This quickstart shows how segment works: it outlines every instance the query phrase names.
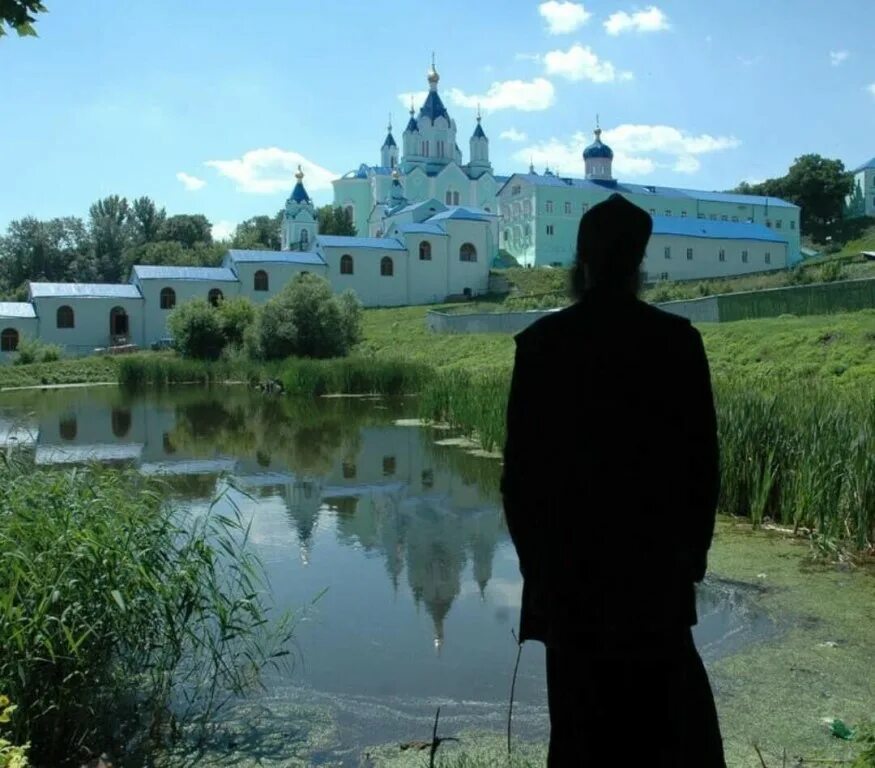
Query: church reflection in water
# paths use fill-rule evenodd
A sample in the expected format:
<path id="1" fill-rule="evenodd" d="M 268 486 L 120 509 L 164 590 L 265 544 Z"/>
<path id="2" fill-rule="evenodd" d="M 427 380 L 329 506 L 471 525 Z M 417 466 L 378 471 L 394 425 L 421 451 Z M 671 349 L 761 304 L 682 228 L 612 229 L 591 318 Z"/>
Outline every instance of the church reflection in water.
<path id="1" fill-rule="evenodd" d="M 416 605 L 424 607 L 433 622 L 435 646 L 440 649 L 444 641 L 445 621 L 462 590 L 468 567 L 482 598 L 490 581 L 496 549 L 508 537 L 497 496 L 499 463 L 436 444 L 442 434 L 429 429 L 395 425 L 395 419 L 404 415 L 405 405 L 339 401 L 303 404 L 272 399 L 243 390 L 220 393 L 200 390 L 131 398 L 116 392 L 53 395 L 0 409 L 0 442 L 30 450 L 36 465 L 75 465 L 93 461 L 138 467 L 144 473 L 160 475 L 172 492 L 186 503 L 210 502 L 229 481 L 256 499 L 279 501 L 285 509 L 304 565 L 319 556 L 314 534 L 319 527 L 332 526 L 340 543 L 381 558 L 394 591 L 409 589 Z"/>

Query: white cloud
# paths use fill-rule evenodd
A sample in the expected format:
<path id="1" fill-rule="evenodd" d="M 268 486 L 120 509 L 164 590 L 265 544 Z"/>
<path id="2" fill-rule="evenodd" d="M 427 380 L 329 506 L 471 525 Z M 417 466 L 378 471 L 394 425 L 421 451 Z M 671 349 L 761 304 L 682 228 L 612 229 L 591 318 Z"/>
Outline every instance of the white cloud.
<path id="1" fill-rule="evenodd" d="M 504 109 L 514 109 L 522 111 L 540 111 L 549 108 L 555 101 L 555 89 L 551 82 L 543 78 L 536 78 L 530 81 L 513 80 L 494 82 L 485 94 L 469 95 L 457 88 L 449 89 L 449 98 L 456 105 L 475 109 L 479 104 L 485 111 L 496 111 Z"/>
<path id="2" fill-rule="evenodd" d="M 869 85 L 865 88 L 874 96 L 875 96 L 875 83 L 873 83 Z"/>
<path id="3" fill-rule="evenodd" d="M 850 53 L 846 50 L 841 50 L 837 51 L 831 51 L 829 53 L 831 65 L 835 67 L 840 66 L 844 61 L 848 59 Z"/>
<path id="4" fill-rule="evenodd" d="M 514 57 L 516 61 L 529 61 L 537 63 L 541 62 L 541 55 L 537 53 L 516 53 Z"/>
<path id="5" fill-rule="evenodd" d="M 309 192 L 331 189 L 331 181 L 337 178 L 337 174 L 311 161 L 299 153 L 274 147 L 249 150 L 239 158 L 227 160 L 209 160 L 204 165 L 214 168 L 222 175 L 235 181 L 239 191 L 252 194 L 273 194 L 290 189 L 294 184 L 294 174 L 300 164 L 305 175 L 304 184 Z"/>
<path id="6" fill-rule="evenodd" d="M 602 60 L 588 47 L 576 43 L 568 51 L 556 50 L 548 52 L 544 58 L 545 66 L 547 74 L 558 75 L 572 81 L 588 80 L 595 83 L 605 83 L 617 80 L 630 80 L 633 76 L 631 72 L 618 72 L 611 62 Z"/>
<path id="7" fill-rule="evenodd" d="M 236 226 L 234 223 L 226 220 L 221 220 L 212 225 L 211 230 L 212 236 L 214 241 L 218 241 L 227 240 L 231 238 L 235 232 Z"/>
<path id="8" fill-rule="evenodd" d="M 539 4 L 538 9 L 541 16 L 546 20 L 549 33 L 554 35 L 574 32 L 586 23 L 592 15 L 582 4 L 565 1 L 550 0 Z"/>
<path id="9" fill-rule="evenodd" d="M 184 172 L 177 172 L 176 177 L 184 186 L 189 191 L 197 191 L 206 185 L 205 181 L 197 177 L 188 174 Z"/>
<path id="10" fill-rule="evenodd" d="M 660 169 L 669 169 L 678 173 L 692 174 L 698 171 L 701 164 L 698 156 L 737 147 L 741 143 L 734 137 L 712 136 L 708 134 L 692 135 L 671 126 L 624 124 L 602 132 L 602 140 L 614 150 L 613 170 L 616 178 L 646 176 Z M 581 151 L 593 140 L 589 134 L 578 132 L 565 142 L 555 138 L 520 149 L 512 157 L 521 163 L 528 163 L 530 157 L 539 170 L 547 166 L 564 175 L 583 175 L 586 170 Z"/>
<path id="11" fill-rule="evenodd" d="M 526 141 L 528 137 L 526 133 L 510 127 L 510 129 L 503 131 L 499 134 L 499 138 L 514 142 L 519 142 Z"/>
<path id="12" fill-rule="evenodd" d="M 420 107 L 427 97 L 428 91 L 415 91 L 411 92 L 405 92 L 397 94 L 398 99 L 401 102 L 405 109 L 409 110 L 412 101 L 414 108 Z"/>
<path id="13" fill-rule="evenodd" d="M 608 34 L 615 36 L 627 32 L 654 32 L 670 29 L 668 19 L 664 12 L 655 6 L 650 6 L 644 10 L 634 12 L 630 14 L 624 11 L 615 12 L 603 23 Z"/>

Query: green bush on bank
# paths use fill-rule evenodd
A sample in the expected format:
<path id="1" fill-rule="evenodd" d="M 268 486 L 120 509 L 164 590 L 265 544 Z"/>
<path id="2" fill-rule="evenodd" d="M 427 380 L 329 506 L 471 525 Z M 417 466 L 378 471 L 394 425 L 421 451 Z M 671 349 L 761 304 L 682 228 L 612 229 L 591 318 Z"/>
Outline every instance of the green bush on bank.
<path id="1" fill-rule="evenodd" d="M 25 365 L 37 363 L 51 363 L 60 360 L 62 355 L 62 350 L 60 346 L 44 342 L 37 338 L 29 338 L 25 337 L 20 340 L 13 362 L 14 365 Z"/>
<path id="2" fill-rule="evenodd" d="M 0 690 L 18 705 L 10 723 L 12 744 L 31 743 L 30 757 L 35 765 L 78 766 L 91 755 L 150 739 L 163 740 L 185 725 L 206 725 L 227 697 L 242 694 L 257 682 L 266 665 L 280 663 L 291 633 L 287 617 L 268 628 L 260 565 L 247 547 L 247 531 L 237 518 L 211 513 L 183 520 L 166 505 L 157 487 L 135 474 L 108 470 L 42 471 L 5 461 L 0 466 L 0 679 Z"/>

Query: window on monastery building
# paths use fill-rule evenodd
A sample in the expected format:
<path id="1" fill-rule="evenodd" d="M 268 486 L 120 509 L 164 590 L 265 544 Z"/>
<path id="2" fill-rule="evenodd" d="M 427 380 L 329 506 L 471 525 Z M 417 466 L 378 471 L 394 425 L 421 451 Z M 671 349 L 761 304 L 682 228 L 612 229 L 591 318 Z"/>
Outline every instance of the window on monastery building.
<path id="1" fill-rule="evenodd" d="M 790 220 L 790 229 L 793 230 L 795 229 L 795 220 Z M 873 199 L 873 204 L 875 204 L 875 199 Z"/>
<path id="2" fill-rule="evenodd" d="M 514 185 L 511 190 L 511 194 L 514 195 L 519 195 L 521 191 L 521 185 Z"/>
<path id="3" fill-rule="evenodd" d="M 682 211 L 681 214 L 681 218 L 685 218 L 687 217 L 687 213 L 686 211 Z"/>
<path id="4" fill-rule="evenodd" d="M 17 350 L 19 342 L 19 334 L 17 330 L 13 328 L 5 328 L 0 335 L 0 351 L 5 352 L 14 352 Z"/>
<path id="5" fill-rule="evenodd" d="M 253 280 L 253 285 L 254 291 L 269 291 L 269 280 L 268 273 L 264 270 L 258 270 L 254 273 Z"/>
<path id="6" fill-rule="evenodd" d="M 432 469 L 424 469 L 421 473 L 421 484 L 424 489 L 432 488 L 434 484 L 434 473 Z"/>
<path id="7" fill-rule="evenodd" d="M 356 464 L 351 461 L 342 461 L 342 475 L 344 479 L 355 479 L 357 472 Z"/>
<path id="8" fill-rule="evenodd" d="M 549 224 L 547 225 L 546 226 L 546 234 L 552 236 L 554 233 L 554 226 L 555 225 Z"/>
<path id="9" fill-rule="evenodd" d="M 664 258 L 666 259 L 670 259 L 671 257 L 671 247 L 669 246 L 665 246 L 664 249 Z"/>
<path id="10" fill-rule="evenodd" d="M 686 251 L 686 259 L 689 261 L 693 260 L 693 249 L 691 248 L 687 248 Z"/>
<path id="11" fill-rule="evenodd" d="M 773 227 L 772 226 L 772 224 L 771 220 L 766 220 L 765 225 L 769 228 Z"/>
<path id="12" fill-rule="evenodd" d="M 588 207 L 589 206 L 585 203 L 582 203 L 581 205 L 581 209 L 582 213 L 585 213 L 587 211 Z"/>
<path id="13" fill-rule="evenodd" d="M 176 298 L 175 289 L 168 287 L 166 287 L 160 290 L 160 308 L 166 310 L 173 309 L 176 305 Z"/>
<path id="14" fill-rule="evenodd" d="M 703 220 L 707 217 L 706 216 L 704 213 L 698 213 L 697 216 L 698 219 Z"/>
<path id="15" fill-rule="evenodd" d="M 208 301 L 213 307 L 217 307 L 219 303 L 223 300 L 223 294 L 221 290 L 216 288 L 214 288 L 209 291 L 208 296 Z"/>
<path id="16" fill-rule="evenodd" d="M 523 202 L 523 213 L 527 216 L 531 215 L 531 203 L 528 199 Z"/>
<path id="17" fill-rule="evenodd" d="M 505 230 L 504 233 L 504 241 L 507 242 L 510 240 L 510 230 Z"/>
<path id="18" fill-rule="evenodd" d="M 56 316 L 56 326 L 60 329 L 69 329 L 75 327 L 75 316 L 72 307 L 64 305 L 57 309 Z"/>
<path id="19" fill-rule="evenodd" d="M 459 260 L 465 262 L 477 262 L 477 254 L 475 246 L 471 243 L 464 243 L 461 247 L 459 253 Z"/>
<path id="20" fill-rule="evenodd" d="M 419 245 L 419 260 L 425 261 L 432 259 L 432 251 L 430 242 L 426 241 L 422 241 Z"/>
<path id="21" fill-rule="evenodd" d="M 553 213 L 553 202 L 554 201 L 548 200 L 545 205 L 545 209 L 546 213 Z"/>
<path id="22" fill-rule="evenodd" d="M 731 218 L 732 222 L 738 223 L 738 217 L 736 216 L 732 216 Z"/>
<path id="23" fill-rule="evenodd" d="M 781 229 L 782 227 L 782 221 L 780 220 L 776 220 L 775 223 L 775 228 L 777 229 Z"/>
<path id="24" fill-rule="evenodd" d="M 354 208 L 353 206 L 348 204 L 349 205 L 344 206 L 344 210 L 348 215 L 351 221 L 354 217 Z"/>
<path id="25" fill-rule="evenodd" d="M 308 244 L 309 240 L 309 233 L 307 229 L 302 229 L 300 237 L 300 242 L 302 246 Z"/>
<path id="26" fill-rule="evenodd" d="M 437 147 L 437 156 L 443 158 L 445 155 L 445 142 L 441 140 L 436 141 Z"/>
<path id="27" fill-rule="evenodd" d="M 746 250 L 742 250 L 742 262 L 744 263 L 748 263 L 748 251 Z"/>
<path id="28" fill-rule="evenodd" d="M 771 256 L 770 252 L 766 252 L 765 255 L 764 260 L 766 264 L 771 264 Z"/>
<path id="29" fill-rule="evenodd" d="M 649 212 L 651 216 L 656 215 L 656 210 L 653 208 L 651 208 L 650 207 Z"/>
<path id="30" fill-rule="evenodd" d="M 725 222 L 726 221 L 728 221 L 728 216 L 726 215 L 721 215 L 721 220 Z"/>
<path id="31" fill-rule="evenodd" d="M 381 259 L 380 266 L 380 272 L 381 276 L 394 276 L 394 265 L 392 260 L 389 256 L 385 256 Z"/>
<path id="32" fill-rule="evenodd" d="M 348 254 L 342 254 L 340 261 L 340 274 L 345 275 L 350 275 L 354 274 L 354 266 L 353 257 Z"/>
<path id="33" fill-rule="evenodd" d="M 710 213 L 710 220 L 717 220 L 717 215 L 712 213 L 711 215 Z"/>
<path id="34" fill-rule="evenodd" d="M 564 210 L 565 214 L 571 214 L 572 212 L 572 206 L 570 201 L 566 201 L 564 204 Z"/>
<path id="35" fill-rule="evenodd" d="M 524 235 L 527 237 L 531 236 L 530 235 L 530 225 L 525 223 L 524 228 Z"/>
<path id="36" fill-rule="evenodd" d="M 426 139 L 422 143 L 422 154 L 425 158 L 429 156 L 429 143 Z"/>
<path id="37" fill-rule="evenodd" d="M 382 460 L 382 467 L 383 475 L 388 477 L 394 475 L 396 471 L 396 456 L 384 456 Z"/>
<path id="38" fill-rule="evenodd" d="M 452 204 L 452 192 L 448 190 L 445 194 L 445 202 L 448 206 Z"/>
<path id="39" fill-rule="evenodd" d="M 491 212 L 491 210 L 489 206 L 485 206 L 484 209 L 487 212 Z"/>
<path id="40" fill-rule="evenodd" d="M 725 249 L 720 249 L 719 252 L 718 256 L 718 260 L 721 262 L 725 262 Z"/>
<path id="41" fill-rule="evenodd" d="M 665 281 L 669 279 L 669 273 L 667 272 L 662 272 L 660 275 L 660 280 L 661 280 Z"/>
<path id="42" fill-rule="evenodd" d="M 453 205 L 459 206 L 460 202 L 460 194 L 458 191 L 454 191 L 453 194 Z"/>
<path id="43" fill-rule="evenodd" d="M 69 414 L 60 419 L 59 424 L 59 433 L 62 438 L 69 441 L 75 440 L 77 433 L 77 420 L 75 414 Z"/>
<path id="44" fill-rule="evenodd" d="M 665 216 L 670 217 L 671 215 L 671 211 L 668 209 L 666 209 L 665 212 Z"/>

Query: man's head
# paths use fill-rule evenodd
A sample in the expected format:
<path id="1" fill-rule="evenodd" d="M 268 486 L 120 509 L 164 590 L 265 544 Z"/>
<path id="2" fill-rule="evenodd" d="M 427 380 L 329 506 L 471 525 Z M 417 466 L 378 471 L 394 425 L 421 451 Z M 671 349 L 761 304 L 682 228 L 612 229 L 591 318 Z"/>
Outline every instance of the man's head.
<path id="1" fill-rule="evenodd" d="M 578 299 L 585 291 L 594 289 L 616 292 L 636 292 L 639 284 L 639 271 L 652 230 L 652 220 L 649 214 L 615 192 L 606 200 L 593 206 L 582 216 L 578 231 L 576 259 L 572 276 L 572 291 Z"/>

